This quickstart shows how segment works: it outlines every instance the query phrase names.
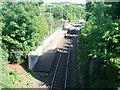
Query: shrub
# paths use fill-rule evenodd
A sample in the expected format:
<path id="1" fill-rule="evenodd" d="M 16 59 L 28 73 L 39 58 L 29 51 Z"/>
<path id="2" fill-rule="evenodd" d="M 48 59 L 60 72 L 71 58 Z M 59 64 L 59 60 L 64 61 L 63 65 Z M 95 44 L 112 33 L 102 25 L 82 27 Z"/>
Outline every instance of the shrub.
<path id="1" fill-rule="evenodd" d="M 4 3 L 2 9 L 2 14 L 3 16 L 2 21 L 5 25 L 5 26 L 2 31 L 2 41 L 5 46 L 7 51 L 9 55 L 8 60 L 12 63 L 19 62 L 19 63 L 23 62 L 27 55 L 30 51 L 35 49 L 40 43 L 43 38 L 43 34 L 44 32 L 44 37 L 48 31 L 48 25 L 46 20 L 44 16 L 39 15 L 40 12 L 38 6 L 39 8 L 40 4 L 32 3 L 26 3 L 22 2 L 18 3 L 7 2 L 9 3 Z"/>
<path id="2" fill-rule="evenodd" d="M 117 21 L 113 22 L 112 18 L 110 17 L 113 15 L 109 16 L 108 15 L 109 12 L 104 12 L 110 8 L 110 6 L 108 9 L 109 4 L 97 3 L 93 3 L 92 7 L 92 11 L 90 11 L 91 15 L 91 17 L 90 15 L 87 22 L 85 25 L 82 29 L 79 36 L 80 44 L 79 45 L 80 52 L 79 50 L 80 58 L 80 68 L 84 70 L 81 70 L 81 71 L 83 83 L 86 87 L 91 88 L 114 88 L 116 89 L 119 85 L 118 81 L 119 73 L 118 74 L 119 68 L 119 62 L 120 56 L 119 58 L 120 49 L 119 51 L 120 43 L 119 45 L 120 39 L 120 32 L 118 28 L 119 27 Z M 85 52 L 83 54 L 83 52 L 85 49 L 87 51 Z M 84 55 L 85 57 L 83 58 L 82 56 Z M 84 50 L 82 49 L 84 48 Z M 112 8 L 111 9 L 112 11 Z"/>

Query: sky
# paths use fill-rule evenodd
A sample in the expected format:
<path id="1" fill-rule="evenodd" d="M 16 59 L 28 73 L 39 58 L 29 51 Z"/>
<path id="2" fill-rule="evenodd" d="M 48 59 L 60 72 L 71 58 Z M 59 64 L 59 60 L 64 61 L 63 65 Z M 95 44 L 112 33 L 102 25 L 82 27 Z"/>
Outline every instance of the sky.
<path id="1" fill-rule="evenodd" d="M 82 3 L 80 4 L 85 4 L 86 0 L 43 0 L 45 4 L 46 3 L 57 2 L 57 3 L 62 2 L 66 2 L 77 3 L 77 4 Z"/>

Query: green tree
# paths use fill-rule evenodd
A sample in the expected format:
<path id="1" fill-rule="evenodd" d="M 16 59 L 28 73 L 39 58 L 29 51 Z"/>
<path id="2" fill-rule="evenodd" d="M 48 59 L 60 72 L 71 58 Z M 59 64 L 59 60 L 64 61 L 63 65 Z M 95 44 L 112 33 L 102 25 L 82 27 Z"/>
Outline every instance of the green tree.
<path id="1" fill-rule="evenodd" d="M 120 59 L 119 54 L 118 54 L 120 50 L 119 49 L 120 46 L 119 41 L 120 39 L 119 24 L 118 22 L 120 18 L 118 18 L 119 16 L 116 12 L 116 15 L 112 14 L 110 14 L 110 12 L 114 12 L 115 9 L 114 8 L 116 8 L 116 3 L 106 3 L 92 3 L 88 4 L 87 5 L 87 11 L 89 14 L 86 18 L 88 20 L 85 25 L 82 29 L 80 35 L 80 47 L 79 45 L 80 51 L 80 59 L 81 57 L 80 64 L 81 65 L 80 67 L 84 70 L 81 70 L 82 77 L 83 83 L 86 87 L 93 88 L 117 88 L 119 85 L 118 80 L 119 74 L 118 74 Z M 88 50 L 85 51 L 85 58 L 82 57 L 83 53 L 83 48 Z M 114 16 L 118 17 L 115 20 L 115 18 L 113 19 Z M 115 4 L 115 7 L 114 6 Z M 119 9 L 119 6 L 118 7 Z M 91 8 L 88 8 L 89 7 Z M 84 68 L 86 69 L 83 69 Z"/>
<path id="2" fill-rule="evenodd" d="M 20 62 L 24 61 L 27 56 L 28 53 L 36 48 L 37 48 L 38 45 L 40 45 L 40 43 L 43 37 L 42 37 L 44 32 L 44 35 L 48 35 L 46 34 L 48 30 L 47 24 L 48 26 L 47 21 L 43 15 L 41 17 L 39 7 L 42 4 L 36 3 L 23 3 L 25 2 L 16 3 L 8 2 L 3 4 L 2 13 L 3 17 L 2 21 L 5 25 L 2 32 L 2 41 L 5 46 L 7 51 L 9 55 L 8 60 L 12 63 L 16 62 Z"/>

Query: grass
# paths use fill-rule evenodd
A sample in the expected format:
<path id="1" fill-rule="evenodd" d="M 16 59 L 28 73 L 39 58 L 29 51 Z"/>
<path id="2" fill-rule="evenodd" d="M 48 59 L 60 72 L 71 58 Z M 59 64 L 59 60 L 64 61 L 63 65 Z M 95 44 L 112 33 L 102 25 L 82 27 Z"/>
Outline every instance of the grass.
<path id="1" fill-rule="evenodd" d="M 17 70 L 13 70 L 9 71 L 7 68 L 8 63 L 4 63 L 2 66 L 2 71 L 1 69 L 2 75 L 2 76 L 0 84 L 0 89 L 3 88 L 31 88 L 36 87 L 37 83 L 38 85 L 38 80 L 37 80 L 32 76 L 34 75 L 33 71 L 29 70 L 27 66 L 27 63 L 22 63 L 24 64 L 17 66 L 20 67 L 24 67 L 23 70 L 21 68 L 21 71 L 25 71 L 24 73 L 20 73 L 19 70 L 15 69 Z"/>

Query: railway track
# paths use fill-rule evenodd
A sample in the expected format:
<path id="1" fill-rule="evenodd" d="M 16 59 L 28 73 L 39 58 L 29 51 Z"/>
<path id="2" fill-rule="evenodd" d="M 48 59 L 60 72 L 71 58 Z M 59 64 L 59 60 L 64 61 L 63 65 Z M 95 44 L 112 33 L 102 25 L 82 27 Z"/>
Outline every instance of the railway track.
<path id="1" fill-rule="evenodd" d="M 60 51 L 61 53 L 59 55 L 56 67 L 55 68 L 55 69 L 52 79 L 50 87 L 50 90 L 68 90 L 69 86 L 69 76 L 68 78 L 69 74 L 68 76 L 69 67 L 70 53 L 71 46 L 72 42 L 72 38 L 66 39 L 65 44 L 63 44 L 62 49 Z M 73 31 L 72 30 L 68 31 L 72 33 Z M 72 37 L 72 35 L 70 36 Z"/>

